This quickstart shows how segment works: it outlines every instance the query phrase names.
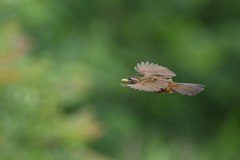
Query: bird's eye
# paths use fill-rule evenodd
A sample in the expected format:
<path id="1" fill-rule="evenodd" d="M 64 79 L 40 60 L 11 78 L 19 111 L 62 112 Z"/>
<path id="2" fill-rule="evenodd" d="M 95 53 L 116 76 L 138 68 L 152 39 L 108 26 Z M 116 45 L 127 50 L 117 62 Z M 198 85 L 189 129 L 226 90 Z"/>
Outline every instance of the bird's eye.
<path id="1" fill-rule="evenodd" d="M 131 76 L 129 79 L 130 82 L 133 80 Z"/>

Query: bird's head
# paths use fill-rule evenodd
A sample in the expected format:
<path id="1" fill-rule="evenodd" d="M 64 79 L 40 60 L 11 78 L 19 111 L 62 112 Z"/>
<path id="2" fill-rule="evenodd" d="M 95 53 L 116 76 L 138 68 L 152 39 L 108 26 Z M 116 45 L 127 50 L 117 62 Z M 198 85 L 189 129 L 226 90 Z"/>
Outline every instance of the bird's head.
<path id="1" fill-rule="evenodd" d="M 140 82 L 140 78 L 136 76 L 131 76 L 133 77 L 126 78 L 121 80 L 121 81 L 128 82 L 131 84 L 135 84 L 139 82 Z"/>

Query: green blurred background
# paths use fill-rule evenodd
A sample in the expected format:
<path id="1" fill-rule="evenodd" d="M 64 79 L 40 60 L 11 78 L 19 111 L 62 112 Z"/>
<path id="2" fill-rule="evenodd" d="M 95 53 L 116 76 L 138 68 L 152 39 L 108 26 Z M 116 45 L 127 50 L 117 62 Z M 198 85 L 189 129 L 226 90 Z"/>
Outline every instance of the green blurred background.
<path id="1" fill-rule="evenodd" d="M 59 0 L 0 0 L 0 7 L 0 160 L 7 160 L 180 160 L 240 160 L 240 96 L 239 92 L 240 48 L 240 1 L 210 0 L 184 0 L 180 1 L 130 0 L 115 1 L 109 0 L 73 0 L 69 1 Z M 120 80 L 136 74 L 132 67 L 142 60 L 160 64 L 169 68 L 177 74 L 173 81 L 180 82 L 200 83 L 206 86 L 205 90 L 195 96 L 183 96 L 177 93 L 169 94 L 157 94 L 125 88 L 119 85 Z"/>

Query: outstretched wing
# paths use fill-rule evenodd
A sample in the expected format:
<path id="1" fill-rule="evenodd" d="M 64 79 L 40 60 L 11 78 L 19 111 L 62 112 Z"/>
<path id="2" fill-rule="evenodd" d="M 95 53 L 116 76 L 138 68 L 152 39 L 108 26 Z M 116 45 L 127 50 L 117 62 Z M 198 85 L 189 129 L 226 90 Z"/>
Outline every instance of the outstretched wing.
<path id="1" fill-rule="evenodd" d="M 144 62 L 141 62 L 141 64 L 137 63 L 137 68 L 135 65 L 134 69 L 141 74 L 145 76 L 148 75 L 152 74 L 156 74 L 163 77 L 170 78 L 176 76 L 176 74 L 169 69 L 165 67 L 161 66 L 157 65 L 159 64 L 155 64 L 153 63 L 149 64 L 148 60 L 144 65 Z"/>
<path id="2" fill-rule="evenodd" d="M 140 90 L 149 91 L 149 92 L 160 91 L 161 89 L 165 89 L 167 87 L 168 83 L 163 80 L 155 80 L 157 81 L 147 82 L 141 82 L 134 84 L 127 84 L 123 86 L 130 86 L 132 88 Z"/>

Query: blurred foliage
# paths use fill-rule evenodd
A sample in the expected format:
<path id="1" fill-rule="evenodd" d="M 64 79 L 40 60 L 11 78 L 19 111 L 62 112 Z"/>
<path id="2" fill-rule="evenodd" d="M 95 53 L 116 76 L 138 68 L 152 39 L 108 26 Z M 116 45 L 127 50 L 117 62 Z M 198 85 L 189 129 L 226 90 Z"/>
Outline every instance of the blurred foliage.
<path id="1" fill-rule="evenodd" d="M 66 1 L 40 0 L 1 0 L 0 5 L 0 146 L 0 159 L 7 160 L 41 160 L 65 159 L 72 160 L 78 159 L 89 160 L 202 160 L 235 160 L 239 159 L 240 135 L 239 83 L 240 57 L 240 1 L 189 0 L 177 1 L 143 1 L 79 0 Z M 120 79 L 134 75 L 133 66 L 142 61 L 148 61 L 168 67 L 179 75 L 173 79 L 178 82 L 188 82 L 204 84 L 206 90 L 195 96 L 183 96 L 177 93 L 169 94 L 154 94 L 121 87 L 119 83 Z"/>

